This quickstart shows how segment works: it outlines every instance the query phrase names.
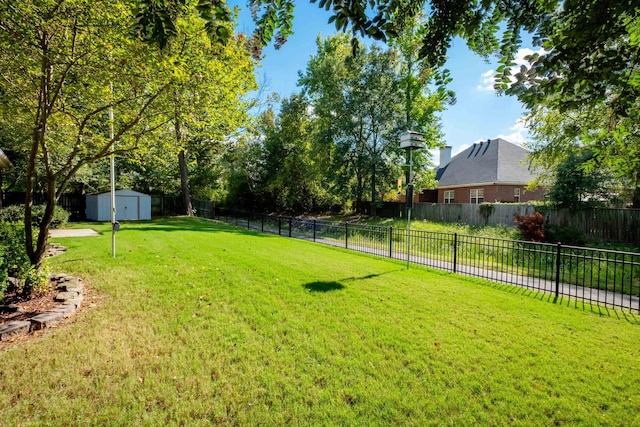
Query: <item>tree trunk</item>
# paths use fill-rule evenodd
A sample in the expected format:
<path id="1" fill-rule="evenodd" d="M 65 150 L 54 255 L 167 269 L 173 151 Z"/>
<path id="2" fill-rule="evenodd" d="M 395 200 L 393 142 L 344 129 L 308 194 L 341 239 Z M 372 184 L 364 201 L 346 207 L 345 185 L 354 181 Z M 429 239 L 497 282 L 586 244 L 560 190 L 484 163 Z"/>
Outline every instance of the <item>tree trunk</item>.
<path id="1" fill-rule="evenodd" d="M 362 175 L 358 169 L 357 175 L 357 179 L 356 198 L 356 207 L 355 212 L 360 214 L 362 207 L 363 185 L 363 180 Z"/>
<path id="2" fill-rule="evenodd" d="M 181 182 L 181 189 L 183 204 L 185 208 L 185 214 L 189 216 L 193 216 L 194 215 L 192 206 L 191 201 L 189 185 L 187 164 L 186 157 L 186 153 L 184 149 L 181 149 L 178 156 L 179 158 L 180 178 Z"/>
<path id="3" fill-rule="evenodd" d="M 632 207 L 635 208 L 640 208 L 640 172 L 638 172 L 636 178 L 636 184 L 633 192 L 632 199 Z"/>
<path id="4" fill-rule="evenodd" d="M 376 172 L 375 163 L 372 168 L 371 175 L 371 210 L 370 215 L 375 218 L 377 216 L 376 201 L 377 203 L 376 184 Z"/>
<path id="5" fill-rule="evenodd" d="M 193 216 L 194 214 L 191 202 L 186 155 L 186 150 L 183 145 L 184 141 L 182 130 L 182 125 L 180 105 L 181 99 L 180 92 L 176 89 L 174 92 L 175 104 L 176 110 L 175 108 L 174 128 L 177 144 L 179 151 L 178 157 L 181 186 L 181 193 L 184 209 L 183 213 L 188 216 Z"/>

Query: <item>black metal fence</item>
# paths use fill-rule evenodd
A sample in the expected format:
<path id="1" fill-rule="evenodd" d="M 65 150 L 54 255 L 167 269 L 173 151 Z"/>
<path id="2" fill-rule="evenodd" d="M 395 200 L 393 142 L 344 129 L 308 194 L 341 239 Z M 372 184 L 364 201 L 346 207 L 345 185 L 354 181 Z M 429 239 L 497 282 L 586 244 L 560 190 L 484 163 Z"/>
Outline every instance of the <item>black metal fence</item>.
<path id="1" fill-rule="evenodd" d="M 464 235 L 453 233 L 430 232 L 400 228 L 331 222 L 303 218 L 258 214 L 222 209 L 209 202 L 195 201 L 194 205 L 198 216 L 220 220 L 249 229 L 303 239 L 395 259 L 452 272 L 517 286 L 559 298 L 569 298 L 573 300 L 606 307 L 615 307 L 640 312 L 640 254 L 555 244 L 540 243 Z"/>
<path id="2" fill-rule="evenodd" d="M 60 206 L 70 213 L 70 221 L 81 221 L 86 219 L 86 196 L 82 194 L 70 193 L 63 193 L 58 201 L 58 205 Z M 3 206 L 7 206 L 24 204 L 26 193 L 22 192 L 8 192 L 4 195 Z M 33 202 L 35 205 L 44 204 L 46 201 L 46 195 L 39 193 L 34 193 L 33 198 Z"/>

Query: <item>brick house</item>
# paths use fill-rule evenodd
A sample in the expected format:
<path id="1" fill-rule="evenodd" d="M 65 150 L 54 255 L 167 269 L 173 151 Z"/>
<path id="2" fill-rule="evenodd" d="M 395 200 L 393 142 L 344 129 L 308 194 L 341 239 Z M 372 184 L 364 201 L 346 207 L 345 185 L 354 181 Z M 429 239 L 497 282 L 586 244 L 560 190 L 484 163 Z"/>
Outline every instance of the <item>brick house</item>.
<path id="1" fill-rule="evenodd" d="M 477 143 L 451 158 L 451 147 L 445 147 L 440 154 L 440 165 L 436 170 L 436 177 L 438 181 L 437 196 L 438 203 L 471 203 L 494 202 L 524 202 L 542 200 L 544 196 L 544 189 L 540 188 L 530 191 L 525 189 L 526 185 L 537 176 L 528 167 L 528 151 L 501 138 L 497 138 Z"/>

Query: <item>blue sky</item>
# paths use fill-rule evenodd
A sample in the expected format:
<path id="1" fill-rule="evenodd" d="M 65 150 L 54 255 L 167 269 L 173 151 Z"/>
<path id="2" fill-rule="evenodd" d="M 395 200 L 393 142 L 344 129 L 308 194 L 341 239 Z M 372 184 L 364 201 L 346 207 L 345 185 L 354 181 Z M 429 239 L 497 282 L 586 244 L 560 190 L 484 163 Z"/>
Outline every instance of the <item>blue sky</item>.
<path id="1" fill-rule="evenodd" d="M 445 143 L 453 147 L 454 155 L 480 140 L 501 137 L 514 143 L 522 144 L 527 138 L 526 130 L 519 121 L 525 111 L 514 97 L 497 96 L 492 87 L 492 72 L 496 67 L 496 63 L 488 63 L 476 54 L 470 52 L 462 40 L 455 40 L 445 67 L 450 70 L 453 80 L 449 87 L 456 92 L 457 102 L 441 114 L 442 127 Z M 319 33 L 326 37 L 336 33 L 335 27 L 327 23 L 330 13 L 307 1 L 296 2 L 293 27 L 294 33 L 279 51 L 270 46 L 263 51 L 265 56 L 256 72 L 258 83 L 267 83 L 269 93 L 274 92 L 286 97 L 299 90 L 296 86 L 299 71 L 304 70 L 309 59 L 316 51 L 315 41 Z M 237 24 L 237 31 L 248 33 L 252 32 L 254 25 L 248 9 L 244 1 L 231 0 L 228 5 L 238 6 L 242 9 Z M 525 54 L 531 50 L 523 50 L 521 55 Z M 433 160 L 438 163 L 437 153 Z"/>

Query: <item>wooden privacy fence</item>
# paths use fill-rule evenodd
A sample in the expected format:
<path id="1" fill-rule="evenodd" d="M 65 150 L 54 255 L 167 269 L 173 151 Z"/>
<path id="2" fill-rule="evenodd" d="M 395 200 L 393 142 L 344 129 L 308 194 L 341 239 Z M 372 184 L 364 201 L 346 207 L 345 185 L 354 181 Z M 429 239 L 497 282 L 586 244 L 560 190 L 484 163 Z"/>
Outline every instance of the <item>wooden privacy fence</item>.
<path id="1" fill-rule="evenodd" d="M 571 229 L 584 234 L 588 240 L 595 240 L 636 244 L 640 244 L 640 209 L 627 209 L 601 208 L 585 210 L 552 210 L 544 207 L 545 224 L 549 225 Z M 525 204 L 447 204 L 415 203 L 412 212 L 412 218 L 438 222 L 464 223 L 471 225 L 499 225 L 514 226 L 513 218 L 515 214 L 524 215 L 531 215 L 535 213 L 536 206 Z M 386 202 L 376 210 L 377 216 L 393 218 L 406 218 L 406 204 L 398 202 Z M 365 206 L 365 213 L 370 214 L 370 206 Z"/>
<path id="2" fill-rule="evenodd" d="M 513 219 L 515 214 L 524 215 L 532 215 L 535 211 L 535 207 L 531 205 L 525 205 L 515 204 L 511 205 L 499 204 L 434 204 L 416 203 L 414 207 L 412 214 L 416 219 L 425 219 L 430 221 L 443 222 L 452 222 L 463 223 L 471 225 L 503 225 L 514 226 Z"/>
<path id="3" fill-rule="evenodd" d="M 535 211 L 534 205 L 518 204 L 446 204 L 424 203 L 415 203 L 412 212 L 412 218 L 438 222 L 464 223 L 471 225 L 501 225 L 514 226 L 513 220 L 514 214 L 527 215 L 532 215 Z M 406 217 L 406 204 L 398 202 L 386 202 L 375 211 L 378 216 L 391 218 Z M 364 210 L 368 215 L 370 212 L 370 206 L 366 205 Z"/>
<path id="4" fill-rule="evenodd" d="M 584 233 L 587 239 L 592 240 L 600 240 L 612 242 L 620 242 L 636 244 L 640 244 L 640 209 L 620 209 L 598 208 L 599 209 L 579 210 L 551 210 L 544 214 L 546 223 L 556 226 L 574 229 Z"/>

